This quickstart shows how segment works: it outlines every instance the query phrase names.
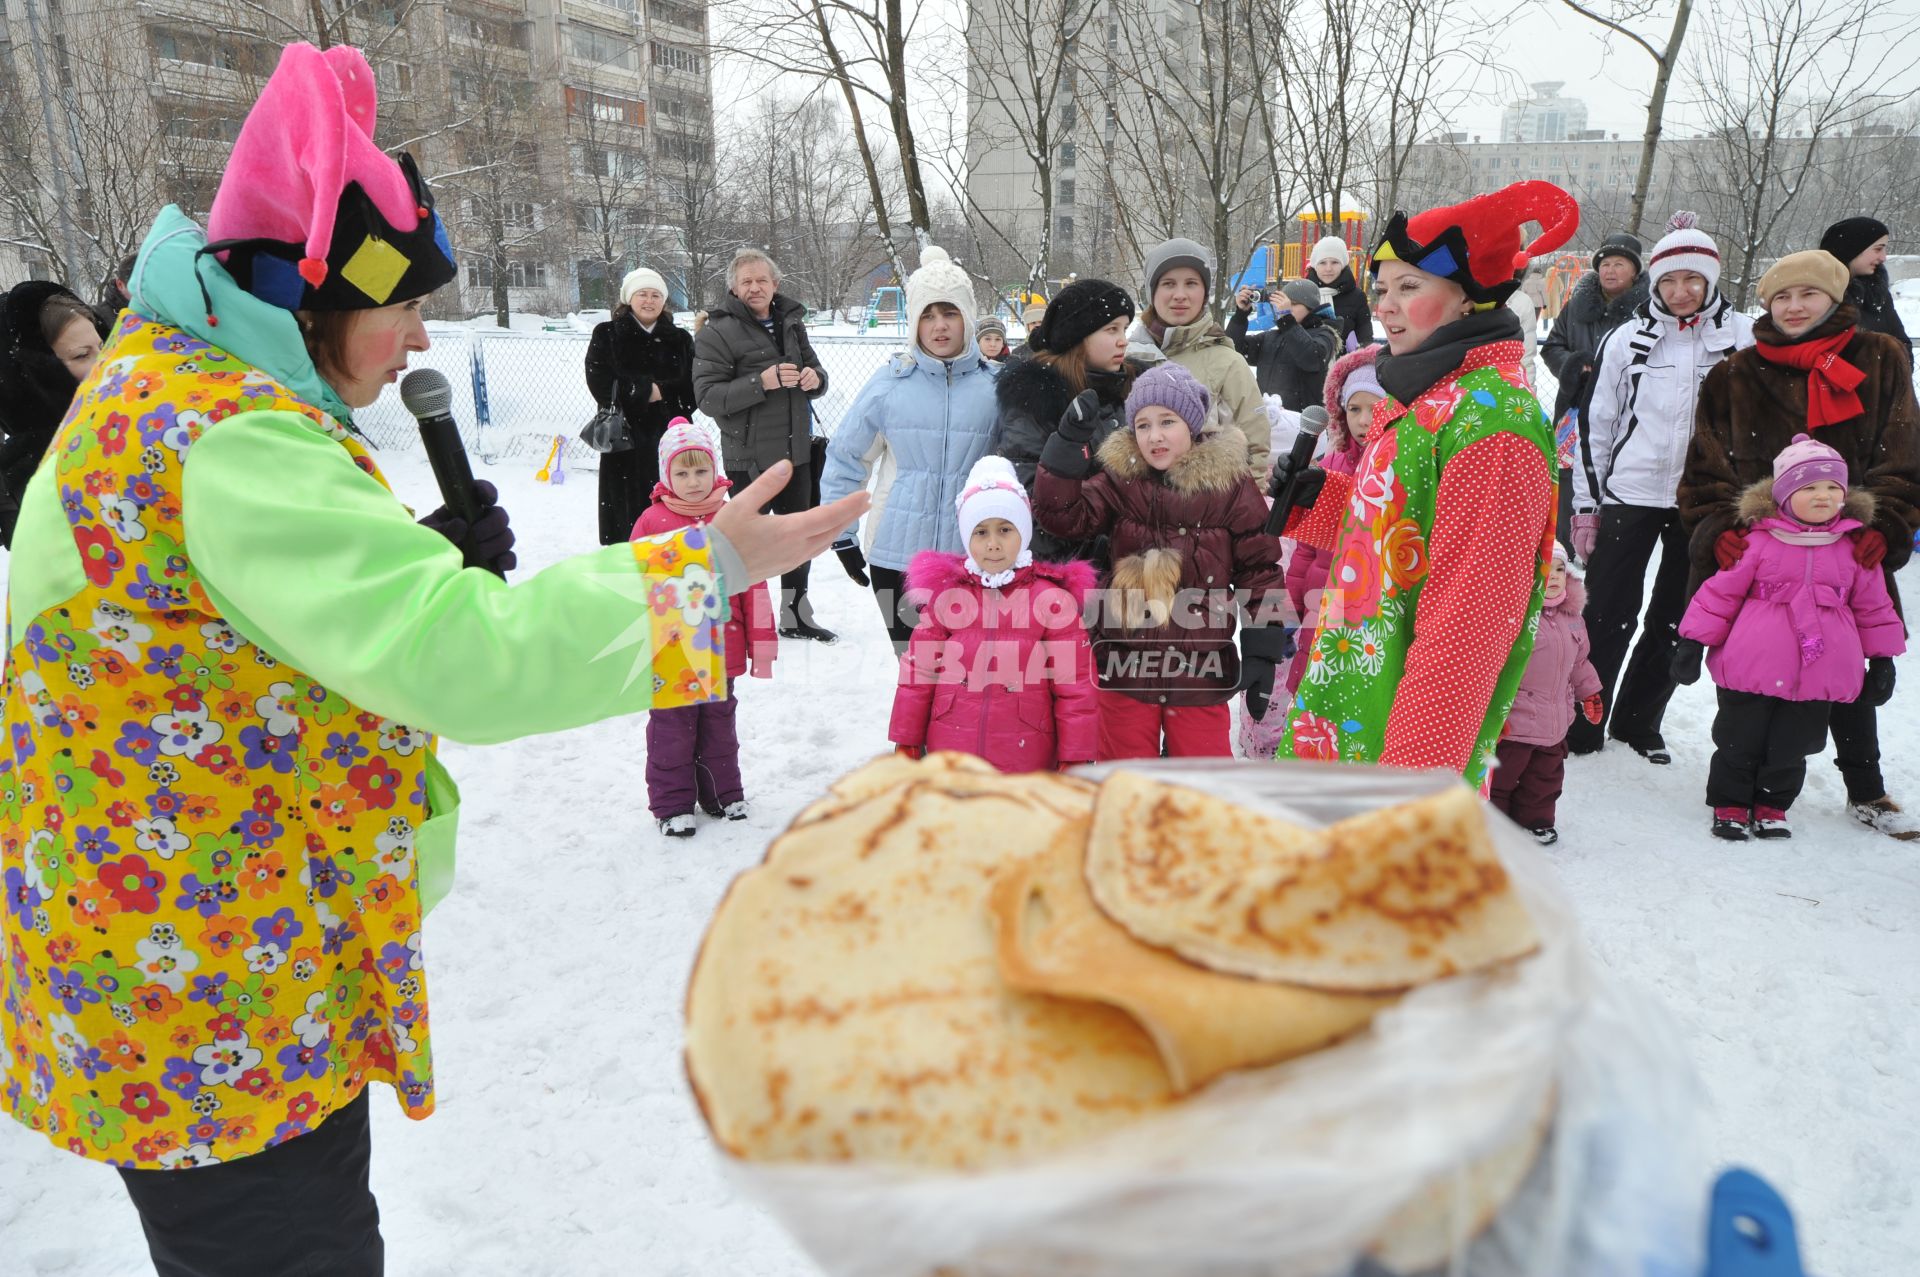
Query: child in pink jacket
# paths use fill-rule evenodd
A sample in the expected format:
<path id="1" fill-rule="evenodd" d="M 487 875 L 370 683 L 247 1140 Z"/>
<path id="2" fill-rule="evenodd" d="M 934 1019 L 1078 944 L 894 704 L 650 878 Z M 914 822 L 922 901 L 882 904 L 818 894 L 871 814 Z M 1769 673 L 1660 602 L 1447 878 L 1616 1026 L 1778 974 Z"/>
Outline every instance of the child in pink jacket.
<path id="1" fill-rule="evenodd" d="M 1850 534 L 1873 523 L 1873 498 L 1866 491 L 1849 494 L 1847 461 L 1834 449 L 1801 433 L 1775 458 L 1772 481 L 1756 483 L 1743 494 L 1739 517 L 1750 529 L 1746 551 L 1734 565 L 1715 574 L 1699 590 L 1680 623 L 1673 673 L 1681 684 L 1698 680 L 1703 647 L 1720 697 L 1707 790 L 1714 836 L 1733 841 L 1791 837 L 1786 814 L 1804 783 L 1806 758 L 1823 749 L 1831 705 L 1863 698 L 1877 707 L 1890 698 L 1895 678 L 1891 658 L 1905 650 L 1904 632 L 1880 568 L 1857 563 Z"/>
<path id="2" fill-rule="evenodd" d="M 1004 772 L 1062 769 L 1097 759 L 1100 723 L 1090 644 L 1081 609 L 1097 578 L 1089 563 L 1035 561 L 1031 555 L 1032 521 L 1029 497 L 1009 461 L 990 455 L 975 463 L 957 504 L 964 555 L 922 552 L 911 561 L 906 579 L 909 595 L 925 605 L 901 665 L 889 736 L 899 752 L 918 757 L 929 751 L 952 750 L 975 754 Z"/>
<path id="3" fill-rule="evenodd" d="M 650 807 L 663 837 L 690 837 L 695 832 L 694 807 L 716 817 L 742 821 L 748 815 L 738 758 L 735 687 L 742 676 L 770 678 L 778 644 L 769 589 L 763 581 L 729 599 L 725 622 L 703 622 L 711 627 L 710 638 L 723 641 L 729 687 L 726 699 L 649 713 L 646 774 Z M 730 482 L 724 476 L 721 443 L 713 431 L 676 417 L 663 435 L 657 452 L 662 479 L 653 489 L 653 503 L 635 523 L 633 540 L 709 521 L 725 502 Z"/>
<path id="4" fill-rule="evenodd" d="M 1368 345 L 1341 356 L 1330 368 L 1324 385 L 1329 451 L 1318 464 L 1326 471 L 1351 475 L 1355 471 L 1371 428 L 1373 408 L 1386 397 L 1373 367 L 1384 346 Z M 1286 685 L 1289 693 L 1296 691 L 1305 672 L 1315 636 L 1314 622 L 1318 592 L 1325 588 L 1333 561 L 1333 551 L 1295 542 L 1292 546 L 1285 574 L 1285 587 L 1302 626 L 1295 636 L 1296 652 L 1289 668 Z"/>
<path id="5" fill-rule="evenodd" d="M 1563 791 L 1569 732 L 1577 709 L 1594 723 L 1602 717 L 1601 683 L 1589 658 L 1590 644 L 1583 616 L 1585 596 L 1581 582 L 1569 575 L 1565 548 L 1556 542 L 1533 650 L 1497 749 L 1497 764 L 1491 778 L 1490 802 L 1546 845 L 1557 843 L 1556 806 Z"/>

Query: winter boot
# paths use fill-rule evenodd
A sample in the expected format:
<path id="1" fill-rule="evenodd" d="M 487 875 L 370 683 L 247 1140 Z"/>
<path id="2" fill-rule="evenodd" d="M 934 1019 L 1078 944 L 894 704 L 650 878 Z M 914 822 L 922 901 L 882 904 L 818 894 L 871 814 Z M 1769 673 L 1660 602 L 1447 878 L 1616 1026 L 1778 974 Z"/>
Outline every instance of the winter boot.
<path id="1" fill-rule="evenodd" d="M 1729 806 L 1713 808 L 1713 821 L 1711 831 L 1714 837 L 1728 841 L 1747 841 L 1750 836 L 1751 814 L 1747 808 Z"/>
<path id="2" fill-rule="evenodd" d="M 1766 840 L 1778 840 L 1792 838 L 1791 830 L 1788 824 L 1786 812 L 1781 809 L 1764 806 L 1756 806 L 1752 812 L 1751 831 L 1754 838 Z"/>
<path id="3" fill-rule="evenodd" d="M 696 831 L 694 816 L 690 813 L 684 813 L 661 819 L 657 823 L 659 831 L 664 838 L 685 838 L 693 836 Z"/>
<path id="4" fill-rule="evenodd" d="M 1620 737 L 1616 737 L 1653 765 L 1670 765 L 1672 758 L 1661 737 L 1657 735 L 1644 740 L 1636 741 Z"/>
<path id="5" fill-rule="evenodd" d="M 748 801 L 741 799 L 725 805 L 722 811 L 725 819 L 731 821 L 745 821 L 749 815 Z"/>
<path id="6" fill-rule="evenodd" d="M 838 634 L 812 621 L 796 618 L 794 624 L 779 628 L 780 636 L 791 639 L 816 641 L 824 645 L 832 645 L 838 641 Z"/>
<path id="7" fill-rule="evenodd" d="M 1533 829 L 1529 831 L 1539 845 L 1548 846 L 1555 845 L 1559 841 L 1557 831 L 1554 827 L 1549 826 Z"/>
<path id="8" fill-rule="evenodd" d="M 1870 802 L 1851 804 L 1848 809 L 1850 815 L 1857 821 L 1868 828 L 1902 841 L 1920 841 L 1920 820 L 1905 812 L 1889 797 L 1883 796 Z"/>

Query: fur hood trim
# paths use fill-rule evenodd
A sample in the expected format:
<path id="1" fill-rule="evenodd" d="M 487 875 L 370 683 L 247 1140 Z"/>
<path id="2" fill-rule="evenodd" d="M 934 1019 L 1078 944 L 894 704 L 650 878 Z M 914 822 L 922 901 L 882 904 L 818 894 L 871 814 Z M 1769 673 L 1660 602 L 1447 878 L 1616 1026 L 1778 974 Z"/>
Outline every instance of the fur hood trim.
<path id="1" fill-rule="evenodd" d="M 979 588 L 979 580 L 966 570 L 964 555 L 927 551 L 917 554 L 911 561 L 905 577 L 908 591 L 932 595 L 946 589 L 965 587 Z M 1047 583 L 1067 590 L 1077 604 L 1083 604 L 1097 586 L 1097 574 L 1092 565 L 1084 561 L 1056 562 L 1036 559 L 1031 565 L 1019 571 L 1012 585 L 1016 587 Z"/>
<path id="2" fill-rule="evenodd" d="M 1569 570 L 1567 577 L 1565 593 L 1557 604 L 1549 604 L 1543 605 L 1545 611 L 1568 614 L 1579 616 L 1583 614 L 1586 601 L 1586 593 L 1583 581 Z"/>
<path id="3" fill-rule="evenodd" d="M 1738 519 L 1741 524 L 1750 526 L 1763 519 L 1776 516 L 1782 513 L 1772 494 L 1772 479 L 1758 480 L 1743 491 L 1738 507 Z M 1877 500 L 1871 492 L 1860 488 L 1850 488 L 1839 518 L 1856 520 L 1864 527 L 1872 527 L 1877 509 Z"/>
<path id="4" fill-rule="evenodd" d="M 1342 401 L 1347 381 L 1356 370 L 1375 365 L 1380 355 L 1387 347 L 1383 344 L 1369 344 L 1339 356 L 1329 369 L 1325 382 L 1324 406 L 1329 418 L 1326 433 L 1333 453 L 1347 452 L 1353 442 L 1346 424 L 1345 410 Z"/>
<path id="5" fill-rule="evenodd" d="M 994 389 L 997 406 L 1001 412 L 1020 411 L 1052 429 L 1075 397 L 1065 377 L 1050 365 L 1032 357 L 1004 367 L 997 376 Z M 1111 404 L 1117 411 L 1130 390 L 1133 378 L 1144 368 L 1130 358 L 1122 369 L 1123 376 L 1118 389 L 1120 398 Z"/>
<path id="6" fill-rule="evenodd" d="M 1216 402 L 1211 421 L 1188 452 L 1176 460 L 1166 473 L 1167 482 L 1178 492 L 1228 491 L 1247 478 L 1248 443 L 1244 433 L 1224 419 L 1225 406 Z M 1099 446 L 1098 459 L 1117 481 L 1140 481 L 1153 472 L 1136 444 L 1133 430 L 1124 423 Z"/>

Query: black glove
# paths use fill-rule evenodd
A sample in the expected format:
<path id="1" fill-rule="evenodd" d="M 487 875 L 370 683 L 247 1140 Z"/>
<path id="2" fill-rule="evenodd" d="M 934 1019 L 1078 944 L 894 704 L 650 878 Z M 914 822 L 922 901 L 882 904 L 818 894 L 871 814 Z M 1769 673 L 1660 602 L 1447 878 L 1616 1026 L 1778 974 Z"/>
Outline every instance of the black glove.
<path id="1" fill-rule="evenodd" d="M 1083 446 L 1091 442 L 1102 407 L 1098 392 L 1088 388 L 1079 393 L 1064 412 L 1058 425 L 1057 435 L 1073 443 Z"/>
<path id="2" fill-rule="evenodd" d="M 1682 685 L 1691 685 L 1697 682 L 1701 676 L 1705 647 L 1696 640 L 1681 639 L 1676 644 L 1670 663 L 1670 675 L 1676 683 Z"/>
<path id="3" fill-rule="evenodd" d="M 1244 627 L 1240 635 L 1241 659 L 1240 687 L 1246 693 L 1248 710 L 1256 720 L 1264 720 L 1273 697 L 1277 665 L 1293 656 L 1294 645 L 1291 633 L 1282 626 Z"/>
<path id="4" fill-rule="evenodd" d="M 1885 706 L 1891 698 L 1895 687 L 1895 667 L 1890 657 L 1875 657 L 1868 660 L 1862 691 L 1857 699 L 1862 703 L 1871 707 Z"/>
<path id="5" fill-rule="evenodd" d="M 1291 509 L 1295 511 L 1311 509 L 1324 485 L 1326 478 L 1325 470 L 1309 461 L 1306 468 L 1301 471 L 1293 493 Z M 1269 496 L 1277 500 L 1285 489 L 1292 474 L 1292 461 L 1290 453 L 1283 453 L 1275 459 Z"/>
<path id="6" fill-rule="evenodd" d="M 846 537 L 833 543 L 831 548 L 839 559 L 847 575 L 856 583 L 864 587 L 871 587 L 871 580 L 866 570 L 868 565 L 856 539 L 852 537 Z"/>
<path id="7" fill-rule="evenodd" d="M 481 512 L 472 526 L 443 506 L 418 521 L 420 525 L 439 533 L 457 547 L 470 562 L 489 567 L 502 574 L 517 566 L 517 557 L 512 550 L 515 540 L 507 512 L 499 505 L 497 489 L 491 482 L 481 480 L 474 483 L 474 491 Z"/>

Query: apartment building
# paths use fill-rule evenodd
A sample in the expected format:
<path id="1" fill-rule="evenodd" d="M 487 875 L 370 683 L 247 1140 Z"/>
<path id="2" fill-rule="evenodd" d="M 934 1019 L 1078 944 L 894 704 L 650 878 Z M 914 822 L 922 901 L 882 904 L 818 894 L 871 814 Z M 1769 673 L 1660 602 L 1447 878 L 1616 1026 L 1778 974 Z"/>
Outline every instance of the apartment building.
<path id="1" fill-rule="evenodd" d="M 713 128 L 706 0 L 382 0 L 354 5 L 293 0 L 0 0 L 0 283 L 58 272 L 86 292 L 167 201 L 204 215 L 246 111 L 286 41 L 316 38 L 316 8 L 329 19 L 328 41 L 354 44 L 367 54 L 382 92 L 377 141 L 414 150 L 434 187 L 463 269 L 458 283 L 436 295 L 433 310 L 445 316 L 487 313 L 503 299 L 514 310 L 547 312 L 606 302 L 611 280 L 643 257 L 676 282 L 670 187 L 711 158 Z"/>

